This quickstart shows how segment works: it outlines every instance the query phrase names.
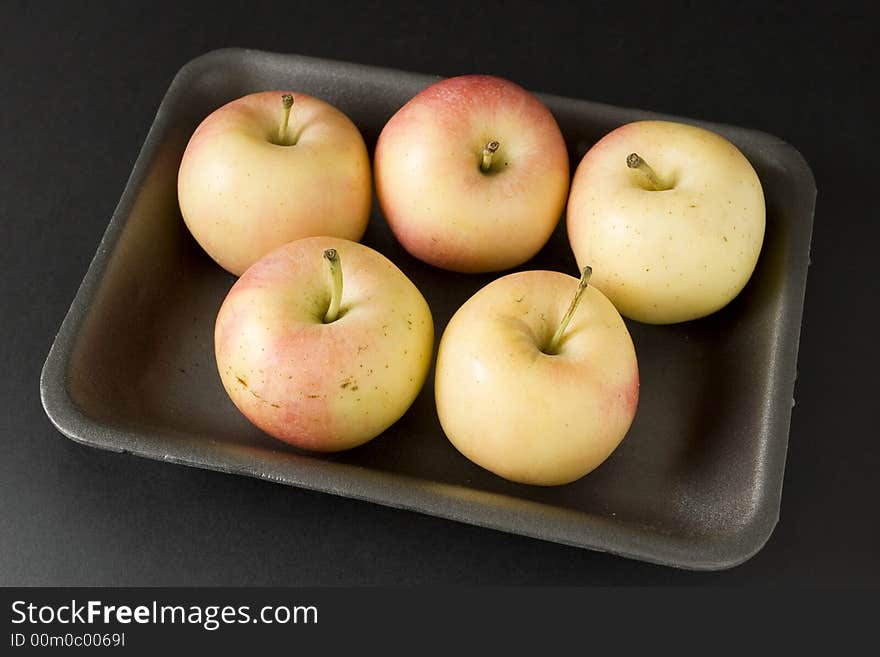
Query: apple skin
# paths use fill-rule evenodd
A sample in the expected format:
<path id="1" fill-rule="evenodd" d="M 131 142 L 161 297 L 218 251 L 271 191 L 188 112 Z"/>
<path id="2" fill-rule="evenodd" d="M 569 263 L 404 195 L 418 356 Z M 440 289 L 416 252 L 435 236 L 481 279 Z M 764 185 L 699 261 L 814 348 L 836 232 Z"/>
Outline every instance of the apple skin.
<path id="1" fill-rule="evenodd" d="M 428 305 L 415 285 L 390 261 L 369 247 L 339 238 L 315 237 L 295 241 L 276 249 L 249 268 L 232 287 L 219 312 L 215 327 L 215 356 L 221 380 L 232 401 L 251 422 L 270 435 L 301 448 L 318 451 L 336 451 L 351 448 L 371 440 L 400 418 L 413 402 L 427 377 L 433 349 L 433 321 Z M 331 247 L 338 251 L 343 273 L 343 292 L 339 319 L 326 324 L 322 322 L 331 298 L 331 284 L 323 251 Z"/>
<path id="2" fill-rule="evenodd" d="M 435 396 L 440 423 L 453 445 L 470 460 L 504 478 L 525 484 L 558 485 L 576 480 L 599 466 L 621 442 L 634 419 L 639 395 L 639 377 L 635 349 L 624 322 L 612 304 L 595 288 L 587 287 L 555 356 L 542 352 L 567 309 L 579 281 L 556 271 L 527 271 L 507 275 L 482 288 L 455 313 L 442 336 L 436 365 Z"/>
<path id="3" fill-rule="evenodd" d="M 665 121 L 643 121 L 623 125 L 604 137 L 585 154 L 574 176 L 567 211 L 567 233 L 578 264 L 594 266 L 593 284 L 607 296 L 624 316 L 646 323 L 661 324 L 688 321 L 708 315 L 727 305 L 744 288 L 756 265 L 763 242 L 765 226 L 765 204 L 761 183 L 751 164 L 735 146 L 718 134 L 693 126 Z M 658 191 L 646 190 L 644 174 L 626 167 L 626 157 L 635 151 L 662 177 L 674 183 L 673 189 Z"/>
<path id="4" fill-rule="evenodd" d="M 185 149 L 178 176 L 178 196 L 183 219 L 196 240 L 217 263 L 237 276 L 266 253 L 287 242 L 307 236 L 330 235 L 359 242 L 367 226 L 371 202 L 371 178 L 369 157 L 361 134 L 348 117 L 328 103 L 303 93 L 267 91 L 244 96 L 217 109 L 199 125 Z M 294 97 L 289 134 L 297 138 L 294 145 L 278 145 L 276 141 L 282 114 L 281 96 L 290 93 Z"/>
<path id="5" fill-rule="evenodd" d="M 517 266 L 534 256 L 548 240 L 564 209 L 570 174 L 568 154 L 559 128 L 551 112 L 527 90 L 504 79 L 483 75 L 468 75 L 438 81 L 415 96 L 391 118 L 380 134 L 375 152 L 374 165 L 377 195 L 384 215 L 399 242 L 412 255 L 439 268 L 468 273 L 498 271 Z M 493 139 L 501 143 L 488 173 L 481 172 L 480 165 L 483 147 Z"/>

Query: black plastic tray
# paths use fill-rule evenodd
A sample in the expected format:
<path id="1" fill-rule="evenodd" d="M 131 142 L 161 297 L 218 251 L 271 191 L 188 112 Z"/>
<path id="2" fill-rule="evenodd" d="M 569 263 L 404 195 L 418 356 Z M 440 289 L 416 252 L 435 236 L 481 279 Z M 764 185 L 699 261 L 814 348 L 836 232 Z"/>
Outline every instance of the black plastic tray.
<path id="1" fill-rule="evenodd" d="M 212 333 L 216 311 L 234 279 L 202 253 L 181 221 L 176 196 L 176 173 L 189 136 L 207 113 L 235 97 L 258 90 L 290 88 L 317 95 L 340 107 L 359 126 L 371 150 L 384 123 L 407 100 L 436 77 L 289 55 L 234 49 L 211 52 L 185 65 L 169 88 L 104 237 L 50 351 L 42 373 L 41 392 L 46 412 L 61 432 L 79 442 L 101 448 L 264 479 L 362 499 L 534 537 L 685 568 L 716 569 L 734 566 L 760 550 L 778 520 L 815 198 L 814 177 L 799 152 L 777 138 L 756 131 L 552 96 L 540 96 L 555 114 L 568 143 L 573 167 L 596 140 L 618 125 L 637 119 L 662 118 L 690 122 L 720 132 L 738 145 L 754 165 L 766 190 L 767 236 L 756 271 L 743 293 L 728 307 L 705 320 L 663 327 L 628 322 L 639 356 L 642 395 L 634 425 L 621 446 L 604 465 L 583 479 L 563 487 L 543 488 L 508 483 L 467 461 L 445 439 L 434 411 L 432 377 L 408 413 L 381 437 L 353 451 L 331 456 L 307 454 L 273 440 L 249 424 L 227 399 L 215 370 Z M 438 340 L 454 310 L 493 276 L 457 275 L 429 267 L 409 257 L 395 241 L 375 206 L 364 242 L 388 255 L 419 286 L 433 310 Z M 577 273 L 561 222 L 547 247 L 521 269 L 542 268 Z"/>

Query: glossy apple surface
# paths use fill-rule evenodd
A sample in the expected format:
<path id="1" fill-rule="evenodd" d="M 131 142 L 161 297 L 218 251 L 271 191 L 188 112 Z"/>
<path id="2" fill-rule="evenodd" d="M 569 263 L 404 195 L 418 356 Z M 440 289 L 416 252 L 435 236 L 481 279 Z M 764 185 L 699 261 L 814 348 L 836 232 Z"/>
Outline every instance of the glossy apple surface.
<path id="1" fill-rule="evenodd" d="M 273 251 L 249 268 L 231 289 L 218 314 L 215 329 L 215 351 L 218 370 L 224 386 L 233 402 L 254 424 L 276 438 L 309 450 L 334 451 L 350 448 L 370 440 L 399 419 L 410 406 L 424 383 L 431 360 L 433 344 L 433 321 L 427 304 L 416 286 L 388 259 L 364 245 L 336 238 L 318 237 L 294 241 Z M 334 290 L 324 253 L 328 248 L 337 250 L 343 279 L 338 318 L 324 322 Z"/>
<path id="2" fill-rule="evenodd" d="M 340 110 L 317 98 L 292 92 L 272 91 L 248 95 L 228 103 L 208 116 L 192 135 L 182 159 L 178 177 L 178 196 L 182 215 L 192 234 L 208 254 L 224 268 L 238 275 L 265 254 L 286 242 L 309 236 L 328 235 L 358 241 L 366 229 L 371 203 L 371 176 L 369 159 L 364 141 L 355 125 Z M 282 98 L 285 92 L 294 98 L 286 130 L 281 131 L 284 114 Z"/>
<path id="3" fill-rule="evenodd" d="M 574 176 L 567 211 L 568 236 L 579 265 L 591 264 L 596 272 L 591 282 L 609 298 L 623 315 L 642 322 L 662 324 L 696 319 L 717 311 L 730 302 L 745 286 L 755 268 L 763 242 L 765 223 L 765 207 L 762 186 L 751 164 L 733 144 L 718 134 L 690 125 L 661 121 L 644 121 L 624 125 L 605 136 L 585 154 Z M 654 186 L 642 170 L 627 167 L 627 158 L 634 153 L 648 163 L 661 184 Z"/>
<path id="4" fill-rule="evenodd" d="M 384 215 L 396 237 L 410 254 L 437 267 L 462 272 L 498 271 L 519 265 L 535 255 L 548 240 L 564 208 L 570 176 L 568 154 L 558 126 L 550 111 L 528 91 L 509 81 L 492 76 L 468 75 L 439 81 L 419 93 L 394 115 L 379 136 L 374 159 L 377 195 Z M 487 167 L 483 167 L 483 149 L 492 142 L 498 142 Z"/>
<path id="5" fill-rule="evenodd" d="M 578 279 L 558 272 L 529 271 L 507 275 L 482 288 L 456 312 L 443 334 L 436 364 L 435 396 L 439 418 L 446 435 L 460 452 L 481 466 L 509 480 L 527 484 L 554 485 L 575 481 L 601 464 L 621 442 L 633 421 L 638 401 L 639 379 L 635 350 L 625 324 L 613 306 L 597 289 L 587 286 L 555 353 L 546 350 L 578 286 Z"/>

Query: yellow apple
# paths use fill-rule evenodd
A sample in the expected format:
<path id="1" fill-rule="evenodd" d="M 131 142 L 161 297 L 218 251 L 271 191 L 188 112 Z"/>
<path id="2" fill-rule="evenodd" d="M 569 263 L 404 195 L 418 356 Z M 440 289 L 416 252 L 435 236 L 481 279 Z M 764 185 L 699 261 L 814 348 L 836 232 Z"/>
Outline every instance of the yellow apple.
<path id="1" fill-rule="evenodd" d="M 604 293 L 624 316 L 643 322 L 661 324 L 691 320 L 713 313 L 728 304 L 744 287 L 755 268 L 763 242 L 765 223 L 765 205 L 761 183 L 751 164 L 735 146 L 720 135 L 698 127 L 666 121 L 644 121 L 626 124 L 605 136 L 585 154 L 574 176 L 567 211 L 568 236 L 579 265 L 590 263 L 597 271 L 591 282 Z"/>
<path id="2" fill-rule="evenodd" d="M 621 316 L 603 294 L 589 285 L 589 267 L 580 281 L 570 276 L 552 271 L 528 271 L 507 275 L 482 288 L 455 313 L 442 336 L 436 366 L 435 395 L 439 419 L 448 438 L 461 453 L 479 465 L 507 479 L 522 483 L 541 485 L 565 484 L 581 477 L 599 466 L 621 442 L 634 419 L 639 393 L 639 376 L 635 348 Z"/>
<path id="3" fill-rule="evenodd" d="M 191 233 L 210 256 L 228 271 L 238 275 L 268 252 L 284 243 L 304 237 L 326 235 L 359 241 L 367 226 L 371 202 L 371 179 L 369 159 L 363 138 L 353 123 L 342 112 L 322 100 L 300 93 L 275 91 L 250 94 L 226 104 L 205 118 L 191 137 L 181 163 L 178 178 L 178 196 L 182 215 Z"/>

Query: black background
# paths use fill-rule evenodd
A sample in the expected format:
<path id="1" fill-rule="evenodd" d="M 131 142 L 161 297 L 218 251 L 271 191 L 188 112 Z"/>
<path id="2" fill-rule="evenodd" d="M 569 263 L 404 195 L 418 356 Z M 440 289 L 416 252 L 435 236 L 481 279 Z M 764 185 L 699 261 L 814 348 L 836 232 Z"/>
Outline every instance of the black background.
<path id="1" fill-rule="evenodd" d="M 864 5 L 829 4 L 820 12 L 795 3 L 713 6 L 696 3 L 444 3 L 440 5 L 337 2 L 170 3 L 153 1 L 124 3 L 0 3 L 0 394 L 0 585 L 296 585 L 458 583 L 481 584 L 880 585 L 880 532 L 877 513 L 880 442 L 870 420 L 874 407 L 876 273 L 878 169 L 870 154 L 878 145 L 876 19 Z M 48 422 L 39 402 L 38 377 L 46 353 L 102 235 L 163 94 L 177 69 L 195 55 L 223 46 L 248 46 L 446 75 L 480 71 L 501 75 L 535 90 L 735 124 L 774 133 L 799 148 L 815 172 L 819 193 L 780 524 L 764 550 L 744 565 L 725 572 L 691 574 L 284 486 L 97 451 L 64 439 Z"/>

